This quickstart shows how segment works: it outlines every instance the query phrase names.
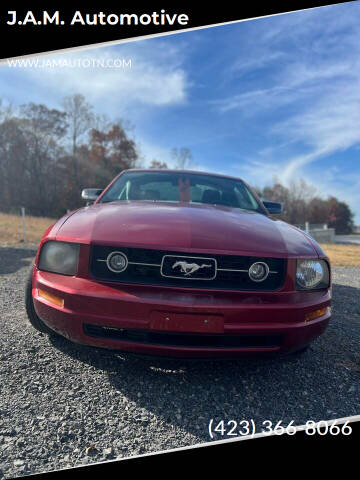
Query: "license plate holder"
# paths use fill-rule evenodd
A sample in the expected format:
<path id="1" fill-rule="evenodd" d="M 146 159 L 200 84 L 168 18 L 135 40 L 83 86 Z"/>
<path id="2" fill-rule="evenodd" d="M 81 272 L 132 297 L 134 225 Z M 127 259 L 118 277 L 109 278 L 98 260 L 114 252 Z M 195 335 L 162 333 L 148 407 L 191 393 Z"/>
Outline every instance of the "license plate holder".
<path id="1" fill-rule="evenodd" d="M 172 312 L 153 311 L 150 316 L 150 326 L 149 324 L 150 330 L 194 333 L 213 333 L 219 334 L 224 333 L 224 320 L 222 315 L 193 314 Z"/>

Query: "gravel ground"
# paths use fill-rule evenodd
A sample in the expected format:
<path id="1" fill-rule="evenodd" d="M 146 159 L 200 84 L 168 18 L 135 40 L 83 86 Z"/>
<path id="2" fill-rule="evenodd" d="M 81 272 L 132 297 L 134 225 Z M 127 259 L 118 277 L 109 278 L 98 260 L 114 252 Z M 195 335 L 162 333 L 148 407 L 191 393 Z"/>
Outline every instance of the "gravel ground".
<path id="1" fill-rule="evenodd" d="M 79 346 L 60 338 L 50 338 L 34 330 L 27 321 L 23 303 L 25 281 L 35 250 L 27 248 L 1 247 L 0 256 L 0 476 L 11 477 L 167 449 L 209 441 L 208 428 L 209 421 L 254 419 L 258 426 L 265 420 L 304 423 L 308 420 L 331 419 L 359 414 L 360 370 L 360 268 L 338 267 L 334 269 L 334 287 L 333 318 L 326 332 L 303 355 L 279 358 L 263 358 L 226 361 L 199 361 L 192 363 L 182 361 L 152 360 Z"/>

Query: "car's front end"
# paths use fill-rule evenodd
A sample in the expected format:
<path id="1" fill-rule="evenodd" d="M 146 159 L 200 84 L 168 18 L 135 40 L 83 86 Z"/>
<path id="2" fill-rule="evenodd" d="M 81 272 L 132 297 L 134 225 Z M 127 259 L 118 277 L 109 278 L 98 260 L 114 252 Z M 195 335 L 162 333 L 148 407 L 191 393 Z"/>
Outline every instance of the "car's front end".
<path id="1" fill-rule="evenodd" d="M 79 268 L 76 275 L 70 277 L 34 269 L 33 284 L 33 298 L 37 314 L 50 328 L 76 342 L 103 347 L 157 355 L 198 357 L 203 356 L 223 356 L 267 352 L 290 352 L 304 347 L 323 332 L 330 318 L 330 289 L 296 290 L 297 259 L 256 259 L 276 264 L 279 269 L 279 280 L 273 283 L 274 290 L 263 290 L 256 285 L 252 289 L 246 290 L 178 287 L 172 282 L 151 286 L 145 272 L 155 267 L 136 267 L 137 272 L 142 268 L 145 282 L 141 283 L 140 274 L 134 284 L 125 284 L 114 281 L 103 281 L 100 270 L 92 277 L 88 267 L 98 259 L 94 256 L 110 251 L 111 247 L 81 245 L 79 251 Z M 148 255 L 154 262 L 164 252 L 143 250 L 142 254 Z M 241 261 L 253 262 L 255 258 L 241 257 Z M 185 258 L 193 258 L 193 253 L 188 257 L 185 252 L 180 252 Z M 144 260 L 135 256 L 130 259 Z"/>
<path id="2" fill-rule="evenodd" d="M 33 269 L 31 291 L 36 315 L 52 330 L 78 343 L 145 354 L 181 357 L 218 357 L 280 352 L 287 353 L 304 348 L 324 331 L 330 319 L 331 279 L 329 260 L 316 242 L 295 228 L 257 213 L 237 212 L 226 206 L 199 205 L 162 203 L 157 204 L 135 201 L 120 205 L 114 202 L 104 205 L 98 203 L 65 218 L 46 233 L 39 248 Z"/>

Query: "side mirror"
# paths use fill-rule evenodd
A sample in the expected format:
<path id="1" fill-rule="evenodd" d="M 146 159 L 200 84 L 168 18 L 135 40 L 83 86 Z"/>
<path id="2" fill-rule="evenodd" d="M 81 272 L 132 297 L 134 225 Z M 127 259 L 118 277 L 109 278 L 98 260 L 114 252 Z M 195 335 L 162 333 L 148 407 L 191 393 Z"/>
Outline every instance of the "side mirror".
<path id="1" fill-rule="evenodd" d="M 277 202 L 263 201 L 263 204 L 270 214 L 278 214 L 282 213 L 282 204 Z"/>
<path id="2" fill-rule="evenodd" d="M 102 189 L 92 188 L 88 188 L 82 190 L 81 198 L 89 202 L 95 201 L 102 192 L 103 191 Z"/>

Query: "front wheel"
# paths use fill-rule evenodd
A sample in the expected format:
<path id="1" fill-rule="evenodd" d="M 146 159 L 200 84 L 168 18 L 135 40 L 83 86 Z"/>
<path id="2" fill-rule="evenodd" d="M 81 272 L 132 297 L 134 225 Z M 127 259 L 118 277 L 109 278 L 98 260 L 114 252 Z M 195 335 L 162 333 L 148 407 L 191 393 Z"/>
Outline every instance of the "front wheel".
<path id="1" fill-rule="evenodd" d="M 45 325 L 43 321 L 37 315 L 35 310 L 32 295 L 32 269 L 31 267 L 29 274 L 26 285 L 25 300 L 25 305 L 28 318 L 32 326 L 37 330 L 44 333 L 51 335 L 56 335 L 56 333 Z"/>

